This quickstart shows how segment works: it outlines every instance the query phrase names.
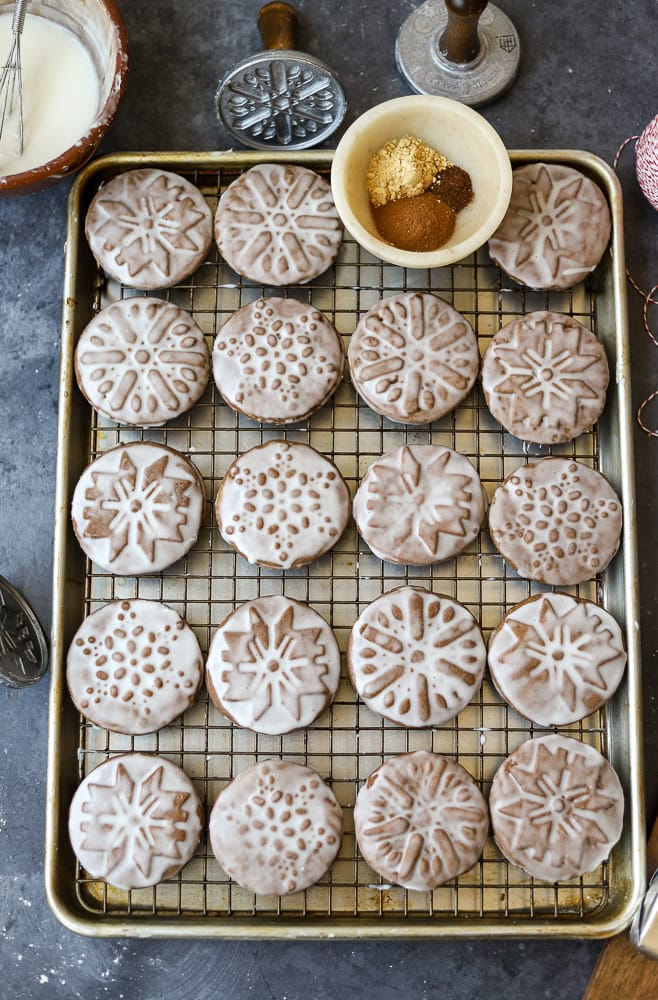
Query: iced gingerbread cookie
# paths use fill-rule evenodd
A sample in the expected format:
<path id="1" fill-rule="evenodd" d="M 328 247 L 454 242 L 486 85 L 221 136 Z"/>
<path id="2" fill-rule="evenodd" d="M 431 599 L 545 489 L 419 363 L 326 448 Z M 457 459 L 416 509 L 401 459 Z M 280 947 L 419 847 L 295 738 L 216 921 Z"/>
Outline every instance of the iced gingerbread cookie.
<path id="1" fill-rule="evenodd" d="M 457 601 L 416 587 L 403 587 L 382 595 L 370 604 L 358 618 L 352 629 L 348 650 L 348 666 L 351 679 L 358 694 L 372 710 L 395 724 L 408 727 L 428 727 L 441 725 L 454 717 L 471 701 L 481 685 L 486 659 L 486 649 L 479 627 L 470 612 Z"/>
<path id="2" fill-rule="evenodd" d="M 393 421 L 416 424 L 429 423 L 451 411 L 466 397 L 475 382 L 479 370 L 480 358 L 476 337 L 466 319 L 446 302 L 429 293 L 405 292 L 382 300 L 362 318 L 350 340 L 348 354 L 351 376 L 356 390 L 372 409 Z"/>
<path id="3" fill-rule="evenodd" d="M 223 326 L 215 341 L 213 353 L 213 372 L 215 381 L 224 399 L 230 406 L 254 420 L 270 423 L 283 424 L 304 420 L 323 405 L 335 391 L 343 376 L 344 354 L 342 342 L 334 327 L 321 312 L 295 299 L 268 298 L 261 299 L 238 310 Z"/>
<path id="4" fill-rule="evenodd" d="M 584 278 L 597 266 L 609 242 L 611 230 L 610 210 L 601 189 L 579 171 L 560 164 L 537 163 L 524 166 L 514 171 L 511 200 L 505 217 L 489 242 L 489 251 L 494 262 L 511 277 L 520 283 L 534 289 L 557 290 L 571 287 Z"/>
<path id="5" fill-rule="evenodd" d="M 330 704 L 337 690 L 340 678 L 340 652 L 331 628 L 321 616 L 306 604 L 280 595 L 273 595 L 256 599 L 240 606 L 227 617 L 214 634 L 208 654 L 206 680 L 208 691 L 219 711 L 239 726 L 261 733 L 278 735 L 309 726 Z"/>
<path id="6" fill-rule="evenodd" d="M 172 877 L 192 858 L 201 837 L 204 819 L 202 805 L 190 780 L 180 768 L 165 758 L 151 754 L 131 753 L 113 757 L 96 767 L 81 783 L 72 800 L 69 816 L 69 833 L 73 849 L 82 867 L 94 878 L 100 878 L 119 889 L 127 890 L 152 886 Z"/>
<path id="7" fill-rule="evenodd" d="M 71 510 L 74 531 L 83 550 L 94 563 L 111 573 L 130 576 L 156 573 L 177 561 L 192 547 L 198 535 L 204 510 L 204 483 L 196 467 L 181 453 L 161 445 L 144 442 L 136 442 L 116 447 L 100 455 L 84 471 L 74 491 Z"/>
<path id="8" fill-rule="evenodd" d="M 203 660 L 196 636 L 174 609 L 156 601 L 134 599 L 110 603 L 88 616 L 75 634 L 67 655 L 67 682 L 72 699 L 80 712 L 94 724 L 110 731 L 133 735 L 154 732 L 168 725 L 185 711 L 195 698 L 203 678 Z"/>
<path id="9" fill-rule="evenodd" d="M 215 219 L 215 233 L 219 249 L 226 262 L 239 274 L 259 284 L 267 286 L 282 286 L 306 283 L 326 271 L 334 262 L 342 242 L 343 229 L 333 201 L 329 184 L 316 173 L 304 167 L 285 164 L 258 164 L 243 173 L 229 185 L 220 198 Z"/>
<path id="10" fill-rule="evenodd" d="M 574 739 L 559 735 L 550 735 L 525 741 L 503 762 L 493 779 L 489 802 L 494 839 L 504 856 L 532 876 L 550 882 L 562 881 L 591 872 L 606 859 L 621 836 L 624 805 L 623 792 L 616 772 L 597 750 Z"/>
<path id="11" fill-rule="evenodd" d="M 603 475 L 582 464 L 566 458 L 547 457 L 520 467 L 507 477 L 494 493 L 489 513 L 489 530 L 494 543 L 502 555 L 522 577 L 557 586 L 575 585 L 592 578 L 604 570 L 619 548 L 622 525 L 622 507 L 619 498 Z"/>
<path id="12" fill-rule="evenodd" d="M 169 302 L 152 298 L 133 297 L 121 300 L 100 311 L 81 334 L 75 353 L 75 372 L 80 389 L 95 409 L 121 424 L 149 427 L 162 424 L 191 408 L 203 394 L 209 378 L 209 353 L 204 336 L 190 315 Z"/>
<path id="13" fill-rule="evenodd" d="M 592 602 L 559 593 L 548 593 L 529 598 L 514 607 L 505 616 L 490 638 L 488 654 L 489 669 L 496 688 L 504 699 L 523 716 L 541 726 L 554 727 L 568 725 L 593 713 L 613 695 L 621 680 L 627 659 L 620 627 L 608 612 Z"/>
<path id="14" fill-rule="evenodd" d="M 493 416 L 512 434 L 524 441 L 547 444 L 569 441 L 591 428 L 601 415 L 605 404 L 609 373 L 605 351 L 596 337 L 582 325 L 568 316 L 552 312 L 533 312 L 504 326 L 494 337 L 485 353 L 482 369 L 482 386 L 487 404 Z"/>
<path id="15" fill-rule="evenodd" d="M 210 816 L 209 835 L 213 852 L 226 873 L 240 885 L 258 895 L 287 895 L 307 888 L 319 880 L 331 866 L 339 850 L 343 831 L 342 811 L 332 791 L 315 771 L 291 761 L 267 760 L 250 766 L 220 792 Z"/>
<path id="16" fill-rule="evenodd" d="M 449 559 L 460 552 L 477 537 L 486 509 L 486 497 L 476 470 L 464 456 L 443 446 L 427 445 L 405 446 L 389 451 L 371 465 L 361 483 L 354 499 L 353 511 L 358 530 L 377 557 L 391 562 L 412 565 L 425 565 Z"/>
<path id="17" fill-rule="evenodd" d="M 223 539 L 250 562 L 279 569 L 290 569 L 315 560 L 335 545 L 345 529 L 349 516 L 349 491 L 340 473 L 330 461 L 310 446 L 300 443 L 275 440 L 253 448 L 236 459 L 229 469 L 218 492 L 215 504 L 216 519 Z"/>
<path id="18" fill-rule="evenodd" d="M 354 827 L 359 848 L 366 862 L 387 881 L 413 890 L 428 891 L 453 879 L 473 867 L 482 854 L 489 827 L 487 805 L 475 782 L 462 766 L 443 756 L 425 751 L 417 751 L 392 757 L 371 774 L 359 792 L 354 810 Z"/>
<path id="19" fill-rule="evenodd" d="M 93 199 L 87 213 L 85 231 L 91 250 L 99 265 L 110 277 L 127 286 L 147 290 L 169 288 L 193 273 L 204 260 L 212 241 L 212 213 L 199 189 L 179 175 L 158 169 L 145 168 L 124 172 L 103 185 Z"/>

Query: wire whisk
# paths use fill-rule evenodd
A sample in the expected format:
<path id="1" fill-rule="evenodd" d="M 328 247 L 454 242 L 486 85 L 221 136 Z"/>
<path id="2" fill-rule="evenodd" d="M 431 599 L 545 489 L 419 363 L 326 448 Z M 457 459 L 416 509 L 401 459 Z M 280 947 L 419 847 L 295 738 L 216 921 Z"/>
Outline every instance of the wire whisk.
<path id="1" fill-rule="evenodd" d="M 7 115 L 11 117 L 14 107 L 14 102 L 17 96 L 17 144 L 16 153 L 19 157 L 23 152 L 23 102 L 21 52 L 21 36 L 23 29 L 29 0 L 17 0 L 15 7 L 12 24 L 12 42 L 7 59 L 2 69 L 0 77 L 0 140 L 2 139 Z"/>

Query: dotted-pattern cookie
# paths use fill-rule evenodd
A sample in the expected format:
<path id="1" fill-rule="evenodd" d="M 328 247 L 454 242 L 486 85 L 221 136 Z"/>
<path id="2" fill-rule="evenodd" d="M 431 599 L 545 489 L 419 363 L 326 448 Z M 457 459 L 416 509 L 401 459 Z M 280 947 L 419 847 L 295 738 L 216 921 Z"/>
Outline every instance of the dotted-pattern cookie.
<path id="1" fill-rule="evenodd" d="M 620 627 L 608 612 L 592 602 L 559 593 L 548 593 L 529 598 L 509 611 L 490 637 L 488 659 L 492 679 L 500 695 L 525 717 L 542 726 L 563 726 L 582 719 L 597 710 L 613 695 L 621 680 L 627 659 Z"/>
<path id="2" fill-rule="evenodd" d="M 218 492 L 215 505 L 216 518 L 223 539 L 251 563 L 288 570 L 313 561 L 334 546 L 344 531 L 349 517 L 349 490 L 334 464 L 307 444 L 275 440 L 253 448 L 236 459 L 229 469 Z"/>
<path id="3" fill-rule="evenodd" d="M 92 252 L 98 263 L 109 276 L 125 285 L 145 290 L 168 288 L 189 276 L 203 262 L 212 241 L 212 213 L 200 191 L 181 176 L 158 169 L 145 168 L 124 172 L 103 185 L 91 202 L 86 218 L 85 231 Z"/>
<path id="4" fill-rule="evenodd" d="M 426 891 L 448 882 L 471 868 L 481 855 L 489 828 L 487 805 L 475 782 L 462 766 L 443 756 L 425 751 L 416 751 L 391 758 L 371 774 L 359 792 L 354 811 L 355 832 L 360 851 L 367 863 L 387 881 L 414 890 Z"/>
<path id="5" fill-rule="evenodd" d="M 574 739 L 554 734 L 525 741 L 503 762 L 493 779 L 489 802 L 494 838 L 504 856 L 532 876 L 550 882 L 562 881 L 592 871 L 607 858 L 622 833 L 624 802 L 622 787 L 614 770 L 597 750 Z"/>
<path id="6" fill-rule="evenodd" d="M 487 404 L 493 416 L 512 434 L 524 441 L 549 444 L 569 441 L 591 428 L 604 409 L 609 372 L 605 351 L 595 335 L 569 316 L 551 312 L 533 312 L 504 326 L 493 338 L 484 356 L 482 371 L 482 385 Z"/>
<path id="7" fill-rule="evenodd" d="M 507 274 L 520 283 L 534 289 L 557 290 L 571 287 L 584 278 L 597 266 L 609 242 L 611 230 L 610 210 L 601 189 L 579 171 L 560 164 L 535 163 L 514 170 L 511 200 L 505 217 L 489 242 L 489 251 L 492 258 Z"/>
<path id="8" fill-rule="evenodd" d="M 336 692 L 340 678 L 340 652 L 331 628 L 319 614 L 307 605 L 281 595 L 271 595 L 250 601 L 234 610 L 221 624 L 213 637 L 208 655 L 206 681 L 209 694 L 220 711 L 236 724 L 259 733 L 278 735 L 308 726 L 328 707 Z"/>
<path id="9" fill-rule="evenodd" d="M 67 682 L 72 699 L 81 714 L 94 724 L 110 731 L 134 735 L 154 732 L 168 725 L 186 710 L 195 698 L 203 678 L 203 660 L 196 636 L 174 609 L 156 601 L 133 599 L 107 604 L 87 617 L 75 634 L 67 655 Z"/>
<path id="10" fill-rule="evenodd" d="M 215 219 L 215 233 L 219 249 L 226 262 L 239 274 L 261 285 L 280 286 L 306 283 L 324 272 L 333 264 L 341 244 L 343 232 L 341 223 L 332 198 L 329 184 L 316 173 L 304 167 L 285 164 L 259 164 L 242 173 L 225 191 L 220 198 Z"/>
<path id="11" fill-rule="evenodd" d="M 219 794 L 210 816 L 209 835 L 213 853 L 228 875 L 245 888 L 258 895 L 287 895 L 307 888 L 319 880 L 331 866 L 339 850 L 343 831 L 342 811 L 332 791 L 315 771 L 291 761 L 266 760 L 253 765 L 239 775 Z"/>
<path id="12" fill-rule="evenodd" d="M 269 423 L 284 424 L 303 420 L 322 406 L 335 391 L 343 375 L 344 351 L 341 339 L 332 325 L 321 312 L 294 299 L 268 298 L 261 299 L 238 310 L 225 324 L 216 338 L 213 353 L 213 371 L 215 381 L 225 401 L 232 407 L 252 419 Z"/>
<path id="13" fill-rule="evenodd" d="M 350 340 L 348 355 L 352 380 L 356 390 L 373 410 L 394 421 L 415 424 L 431 422 L 451 411 L 466 397 L 475 382 L 479 370 L 480 358 L 476 337 L 466 319 L 446 302 L 429 293 L 405 292 L 382 300 L 362 318 Z"/>
<path id="14" fill-rule="evenodd" d="M 402 587 L 380 596 L 363 611 L 352 628 L 348 651 L 348 665 L 351 679 L 358 694 L 372 710 L 395 724 L 408 727 L 438 726 L 453 718 L 471 701 L 481 685 L 486 659 L 486 648 L 479 628 L 470 612 L 461 604 L 453 599 L 414 587 Z"/>
<path id="15" fill-rule="evenodd" d="M 132 753 L 113 757 L 96 767 L 81 783 L 72 800 L 69 816 L 69 833 L 73 849 L 83 868 L 93 877 L 103 879 L 117 888 L 127 890 L 155 885 L 175 875 L 192 857 L 199 843 L 204 821 L 203 809 L 191 781 L 183 771 L 164 757 L 149 754 Z"/>
<path id="16" fill-rule="evenodd" d="M 94 563 L 111 573 L 129 575 L 155 573 L 174 563 L 188 551 L 196 540 L 202 520 L 204 505 L 204 484 L 196 467 L 183 454 L 164 446 L 143 441 L 120 445 L 102 454 L 88 466 L 75 487 L 71 511 L 74 531 L 83 550 Z"/>
<path id="17" fill-rule="evenodd" d="M 389 451 L 371 465 L 361 483 L 354 499 L 353 511 L 358 530 L 377 557 L 390 562 L 413 565 L 424 565 L 448 559 L 460 552 L 478 535 L 486 509 L 486 496 L 476 471 L 465 456 L 442 446 L 428 445 L 405 446 Z"/>
<path id="18" fill-rule="evenodd" d="M 604 476 L 583 464 L 565 458 L 547 457 L 520 467 L 507 477 L 494 493 L 489 513 L 489 530 L 494 543 L 502 555 L 522 577 L 557 586 L 571 586 L 592 578 L 604 570 L 619 548 L 622 525 L 622 507 L 619 498 Z"/>
<path id="19" fill-rule="evenodd" d="M 148 427 L 160 425 L 191 408 L 203 394 L 209 378 L 209 353 L 204 336 L 190 315 L 171 303 L 154 298 L 132 297 L 112 304 L 99 312 L 81 334 L 75 353 L 75 371 L 79 387 L 94 408 L 111 419 L 123 424 Z"/>

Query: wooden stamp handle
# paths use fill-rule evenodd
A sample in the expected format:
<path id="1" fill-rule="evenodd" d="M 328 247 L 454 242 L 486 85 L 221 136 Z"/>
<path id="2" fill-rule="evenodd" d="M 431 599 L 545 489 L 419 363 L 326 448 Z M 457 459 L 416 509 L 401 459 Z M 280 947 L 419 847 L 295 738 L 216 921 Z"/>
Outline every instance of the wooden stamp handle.
<path id="1" fill-rule="evenodd" d="M 295 48 L 295 41 L 297 25 L 297 14 L 294 8 L 287 3 L 276 0 L 261 7 L 257 17 L 257 23 L 264 47 L 269 50 L 273 49 L 282 50 Z"/>
<path id="2" fill-rule="evenodd" d="M 472 62 L 480 52 L 480 41 L 478 35 L 478 22 L 487 5 L 488 0 L 444 0 L 448 13 L 448 21 L 445 29 L 439 40 L 439 49 L 442 55 L 449 61 L 456 64 L 464 64 Z"/>

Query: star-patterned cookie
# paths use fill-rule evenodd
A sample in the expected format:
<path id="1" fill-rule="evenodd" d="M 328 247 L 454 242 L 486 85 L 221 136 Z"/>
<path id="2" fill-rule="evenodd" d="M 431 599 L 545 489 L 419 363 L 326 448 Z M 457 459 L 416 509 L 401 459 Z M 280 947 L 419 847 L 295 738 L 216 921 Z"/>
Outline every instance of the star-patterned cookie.
<path id="1" fill-rule="evenodd" d="M 74 531 L 83 550 L 94 563 L 111 573 L 131 576 L 156 573 L 175 562 L 185 554 L 195 542 L 201 525 L 205 501 L 203 480 L 195 466 L 182 454 L 165 446 L 143 441 L 120 445 L 100 455 L 84 471 L 74 490 L 71 511 Z"/>
<path id="2" fill-rule="evenodd" d="M 215 219 L 215 233 L 219 249 L 226 262 L 239 274 L 263 286 L 283 286 L 306 283 L 326 271 L 334 262 L 342 242 L 343 229 L 333 201 L 329 184 L 315 172 L 301 166 L 268 163 L 256 165 L 243 173 L 229 185 L 220 198 Z"/>
<path id="3" fill-rule="evenodd" d="M 389 451 L 371 465 L 361 483 L 354 499 L 353 511 L 358 530 L 376 556 L 387 561 L 409 565 L 425 565 L 449 559 L 460 552 L 477 537 L 487 506 L 486 496 L 477 473 L 466 457 L 446 447 L 431 445 L 404 445 Z"/>
<path id="4" fill-rule="evenodd" d="M 73 849 L 82 867 L 92 877 L 102 879 L 118 889 L 128 890 L 152 886 L 172 877 L 191 859 L 199 843 L 204 821 L 203 809 L 191 781 L 180 768 L 165 758 L 151 754 L 131 753 L 113 757 L 96 767 L 80 784 L 72 800 L 69 816 L 69 833 Z"/>
<path id="5" fill-rule="evenodd" d="M 147 290 L 168 288 L 189 276 L 203 262 L 212 241 L 212 213 L 199 189 L 181 176 L 160 169 L 144 168 L 121 173 L 102 186 L 91 202 L 86 218 L 85 231 L 90 248 L 99 265 L 110 277 L 127 286 Z"/>
<path id="6" fill-rule="evenodd" d="M 360 321 L 349 343 L 348 356 L 352 380 L 356 390 L 372 409 L 395 422 L 418 424 L 434 421 L 454 409 L 469 393 L 477 377 L 480 359 L 476 336 L 467 320 L 450 305 L 434 295 L 421 292 L 405 292 L 381 300 Z"/>
<path id="7" fill-rule="evenodd" d="M 479 627 L 470 612 L 456 600 L 415 587 L 402 587 L 380 596 L 363 611 L 353 626 L 348 649 L 348 669 L 357 693 L 372 710 L 395 724 L 408 727 L 438 727 L 453 718 L 471 701 L 481 685 L 486 659 L 486 650 Z"/>
<path id="8" fill-rule="evenodd" d="M 80 389 L 95 409 L 120 424 L 149 427 L 162 424 L 191 408 L 203 394 L 209 378 L 209 355 L 204 335 L 189 314 L 168 302 L 155 298 L 131 297 L 112 304 L 100 311 L 80 335 L 75 352 L 75 372 Z"/>
<path id="9" fill-rule="evenodd" d="M 489 802 L 494 839 L 504 856 L 532 876 L 550 882 L 562 881 L 594 871 L 609 855 L 622 833 L 624 801 L 621 785 L 614 769 L 596 749 L 571 738 L 554 734 L 525 741 L 501 764 L 493 779 Z"/>
<path id="10" fill-rule="evenodd" d="M 524 441 L 547 444 L 569 441 L 591 428 L 598 419 L 605 404 L 609 373 L 605 351 L 595 335 L 571 317 L 553 312 L 533 312 L 504 326 L 493 338 L 485 353 L 482 369 L 482 386 L 487 404 L 493 416 L 512 434 Z"/>
<path id="11" fill-rule="evenodd" d="M 340 652 L 331 628 L 321 616 L 306 604 L 280 595 L 272 595 L 255 599 L 235 609 L 221 624 L 213 637 L 208 654 L 206 680 L 208 691 L 218 710 L 239 726 L 261 733 L 278 735 L 309 726 L 327 707 L 335 695 L 340 678 Z"/>
<path id="12" fill-rule="evenodd" d="M 371 774 L 359 792 L 354 810 L 354 827 L 359 848 L 366 862 L 387 881 L 411 890 L 428 891 L 453 879 L 472 868 L 482 854 L 489 827 L 487 805 L 474 780 L 462 766 L 443 756 L 425 751 L 417 751 L 392 757 Z"/>
<path id="13" fill-rule="evenodd" d="M 606 610 L 591 602 L 560 593 L 532 596 L 511 609 L 490 637 L 488 653 L 489 670 L 500 695 L 521 714 L 541 726 L 553 727 L 566 725 L 584 718 L 598 709 L 613 695 L 621 680 L 627 659 L 620 627 Z"/>
<path id="14" fill-rule="evenodd" d="M 570 586 L 589 580 L 605 569 L 619 548 L 622 526 L 622 507 L 618 496 L 603 475 L 581 463 L 565 458 L 547 457 L 520 467 L 510 474 L 495 491 L 489 513 L 489 529 L 493 542 L 502 555 L 522 577 L 557 586 Z"/>
<path id="15" fill-rule="evenodd" d="M 561 164 L 533 163 L 514 170 L 511 200 L 505 217 L 489 242 L 489 251 L 492 258 L 508 275 L 520 283 L 534 289 L 557 290 L 571 287 L 584 278 L 597 266 L 609 242 L 611 229 L 610 211 L 606 199 L 598 186 L 578 170 Z"/>

